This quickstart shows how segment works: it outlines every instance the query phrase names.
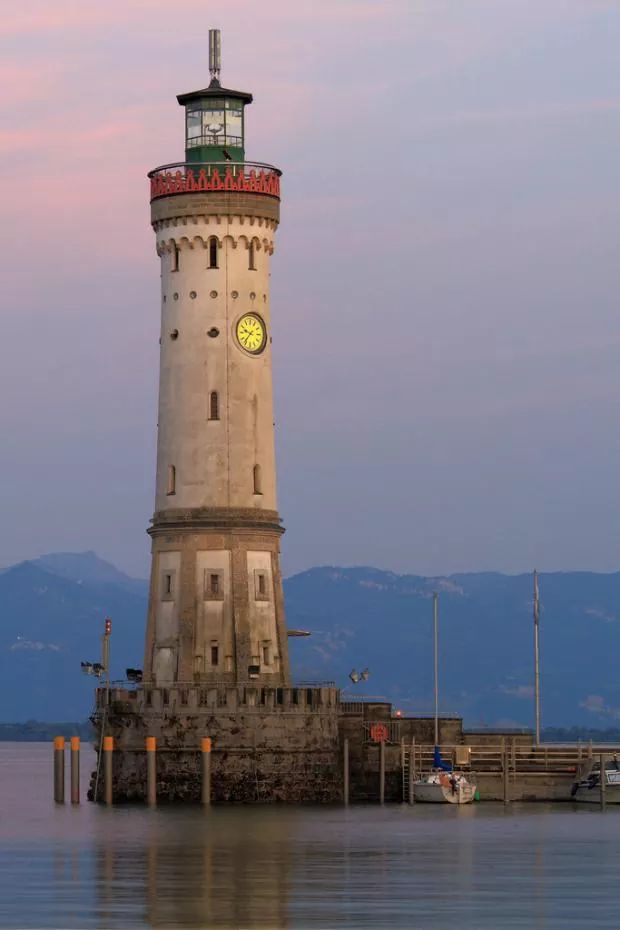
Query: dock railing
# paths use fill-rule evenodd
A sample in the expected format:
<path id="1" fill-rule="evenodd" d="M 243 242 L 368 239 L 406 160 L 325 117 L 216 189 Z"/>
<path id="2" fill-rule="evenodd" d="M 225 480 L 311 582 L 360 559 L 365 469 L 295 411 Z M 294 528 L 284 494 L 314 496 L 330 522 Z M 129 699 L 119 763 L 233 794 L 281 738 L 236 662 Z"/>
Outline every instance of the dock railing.
<path id="1" fill-rule="evenodd" d="M 562 775 L 578 775 L 580 769 L 602 754 L 612 758 L 617 755 L 620 762 L 620 745 L 584 743 L 570 744 L 543 744 L 537 747 L 525 745 L 515 740 L 507 739 L 496 744 L 441 744 L 440 749 L 443 759 L 461 770 L 490 775 L 503 773 L 505 764 L 510 775 L 546 776 L 551 774 Z M 427 774 L 433 767 L 435 746 L 416 743 L 412 746 L 404 744 L 402 753 L 403 769 L 412 765 L 416 778 Z"/>

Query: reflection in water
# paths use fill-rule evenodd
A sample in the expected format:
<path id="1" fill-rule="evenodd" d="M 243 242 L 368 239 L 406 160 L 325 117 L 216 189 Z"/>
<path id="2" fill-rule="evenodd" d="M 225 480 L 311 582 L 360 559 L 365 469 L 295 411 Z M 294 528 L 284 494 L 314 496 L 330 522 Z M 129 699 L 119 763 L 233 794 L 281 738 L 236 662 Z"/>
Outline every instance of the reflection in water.
<path id="1" fill-rule="evenodd" d="M 286 900 L 287 872 L 290 860 L 288 844 L 295 818 L 274 818 L 264 811 L 265 816 L 254 818 L 250 809 L 213 809 L 207 812 L 197 808 L 182 812 L 172 809 L 160 811 L 149 826 L 145 848 L 131 866 L 140 886 L 145 886 L 146 924 L 153 927 L 192 927 L 203 926 L 265 928 L 286 928 Z M 118 858 L 119 867 L 125 872 L 122 852 Z"/>
<path id="2" fill-rule="evenodd" d="M 575 927 L 618 928 L 615 904 L 617 881 L 616 851 L 620 811 L 575 810 L 569 805 L 384 806 L 344 807 L 216 807 L 208 811 L 192 807 L 142 807 L 54 806 L 51 800 L 50 747 L 10 747 L 0 744 L 0 929 L 64 928 L 68 930 L 172 928 L 236 928 L 304 930 L 311 928 L 410 928 L 430 930 L 449 925 L 465 930 L 564 930 Z"/>

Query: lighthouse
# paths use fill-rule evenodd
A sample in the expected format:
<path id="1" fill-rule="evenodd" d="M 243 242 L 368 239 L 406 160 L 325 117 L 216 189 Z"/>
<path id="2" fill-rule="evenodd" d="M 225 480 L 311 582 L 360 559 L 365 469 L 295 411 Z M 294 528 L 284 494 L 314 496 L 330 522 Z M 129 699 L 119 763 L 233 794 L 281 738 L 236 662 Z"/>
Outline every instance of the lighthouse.
<path id="1" fill-rule="evenodd" d="M 161 275 L 161 329 L 155 508 L 150 528 L 152 560 L 143 678 L 155 686 L 259 683 L 284 687 L 290 681 L 279 550 L 282 527 L 277 508 L 272 379 L 272 339 L 270 293 L 270 268 L 280 214 L 280 171 L 273 166 L 246 160 L 245 113 L 253 95 L 221 86 L 220 31 L 209 30 L 210 84 L 206 87 L 176 97 L 184 112 L 185 160 L 150 171 L 151 218 Z"/>
<path id="2" fill-rule="evenodd" d="M 184 115 L 184 161 L 159 167 L 149 172 L 151 217 L 161 277 L 160 355 L 155 506 L 151 524 L 152 560 L 143 670 L 127 669 L 127 680 L 98 688 L 92 719 L 97 733 L 98 761 L 89 796 L 94 800 L 152 800 L 154 791 L 173 802 L 333 801 L 342 795 L 338 724 L 339 692 L 334 683 L 290 679 L 279 548 L 283 529 L 277 508 L 272 383 L 272 333 L 270 295 L 270 266 L 280 214 L 280 170 L 246 158 L 245 113 L 253 95 L 223 86 L 220 77 L 220 34 L 211 29 L 209 37 L 211 79 L 207 87 L 178 96 Z"/>

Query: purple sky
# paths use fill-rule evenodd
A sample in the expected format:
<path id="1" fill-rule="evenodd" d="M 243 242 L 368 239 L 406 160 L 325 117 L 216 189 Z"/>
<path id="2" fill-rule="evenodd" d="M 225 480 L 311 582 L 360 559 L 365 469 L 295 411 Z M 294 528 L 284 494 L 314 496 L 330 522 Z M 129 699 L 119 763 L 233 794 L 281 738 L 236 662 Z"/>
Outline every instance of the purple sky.
<path id="1" fill-rule="evenodd" d="M 247 157 L 272 162 L 283 168 L 283 215 L 273 267 L 272 290 L 280 510 L 288 530 L 283 545 L 287 573 L 317 564 L 371 564 L 403 572 L 438 573 L 467 570 L 619 569 L 620 383 L 618 314 L 620 86 L 620 0 L 239 0 L 226 6 L 189 0 L 180 5 L 156 0 L 21 0 L 0 21 L 0 75 L 5 92 L 0 137 L 3 164 L 2 285 L 5 335 L 0 343 L 3 517 L 0 565 L 53 550 L 93 548 L 132 574 L 147 574 L 149 545 L 144 531 L 152 512 L 159 324 L 159 271 L 148 216 L 148 169 L 183 157 L 183 116 L 174 96 L 208 83 L 207 36 L 210 25 L 223 29 L 223 81 L 256 95 L 247 121 Z"/>

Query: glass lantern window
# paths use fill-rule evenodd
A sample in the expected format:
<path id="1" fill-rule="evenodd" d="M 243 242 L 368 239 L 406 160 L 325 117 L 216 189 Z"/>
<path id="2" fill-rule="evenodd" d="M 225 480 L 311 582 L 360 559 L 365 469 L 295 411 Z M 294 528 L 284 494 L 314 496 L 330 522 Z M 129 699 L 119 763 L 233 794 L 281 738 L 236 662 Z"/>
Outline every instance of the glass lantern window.
<path id="1" fill-rule="evenodd" d="M 243 147 L 243 109 L 240 101 L 216 99 L 202 102 L 198 107 L 194 105 L 191 109 L 186 109 L 186 142 L 187 148 L 203 146 L 226 147 L 224 146 Z"/>

